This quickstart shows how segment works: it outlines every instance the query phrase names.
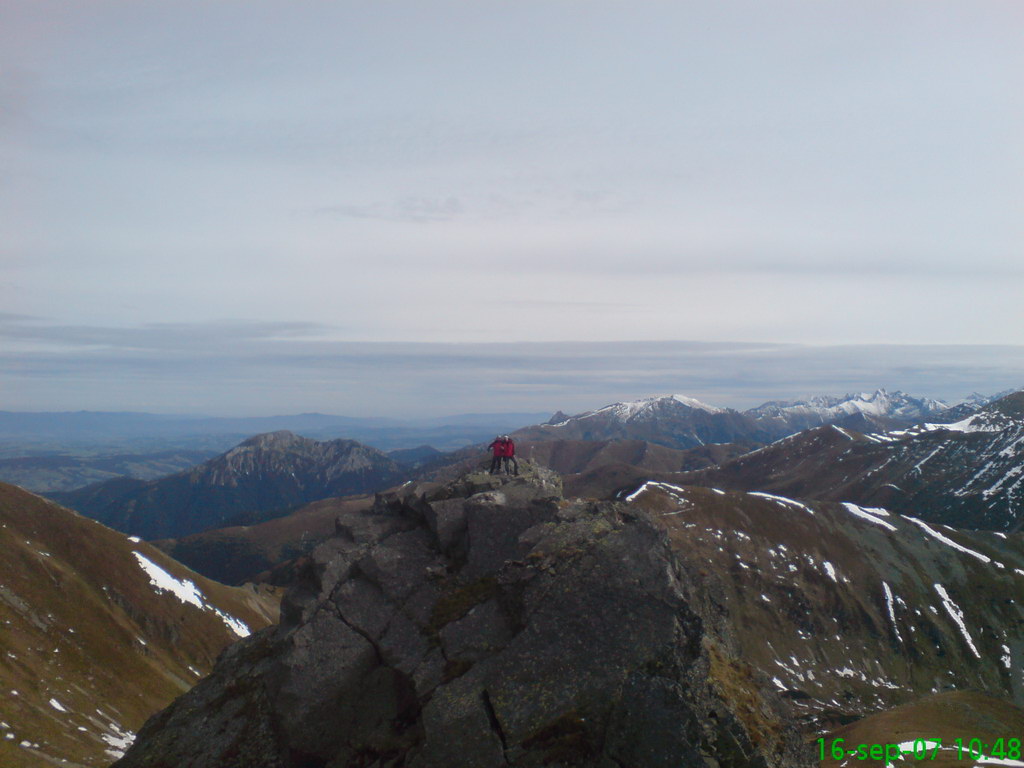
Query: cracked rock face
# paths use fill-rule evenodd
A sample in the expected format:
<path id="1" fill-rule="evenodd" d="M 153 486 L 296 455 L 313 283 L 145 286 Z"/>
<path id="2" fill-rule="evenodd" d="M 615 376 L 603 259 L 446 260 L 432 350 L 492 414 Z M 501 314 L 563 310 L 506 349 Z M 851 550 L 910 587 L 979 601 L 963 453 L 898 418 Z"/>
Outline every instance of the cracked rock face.
<path id="1" fill-rule="evenodd" d="M 282 623 L 228 649 L 210 676 L 148 723 L 118 767 L 285 768 L 555 766 L 639 767 L 811 765 L 794 732 L 785 727 L 771 691 L 713 682 L 710 669 L 740 665 L 728 656 L 729 638 L 711 635 L 685 598 L 687 577 L 663 532 L 644 515 L 618 504 L 563 500 L 557 475 L 528 467 L 523 478 L 468 475 L 445 487 L 410 487 L 338 522 L 339 535 L 316 549 L 284 603 Z"/>

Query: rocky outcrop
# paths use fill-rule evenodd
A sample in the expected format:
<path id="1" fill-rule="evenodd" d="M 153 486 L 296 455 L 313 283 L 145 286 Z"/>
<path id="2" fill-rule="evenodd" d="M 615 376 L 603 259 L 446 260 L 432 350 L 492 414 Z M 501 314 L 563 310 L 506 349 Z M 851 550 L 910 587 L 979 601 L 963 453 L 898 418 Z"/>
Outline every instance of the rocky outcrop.
<path id="1" fill-rule="evenodd" d="M 213 674 L 147 724 L 117 768 L 214 768 L 383 767 L 592 766 L 604 768 L 676 766 L 809 766 L 812 758 L 781 716 L 782 705 L 759 675 L 734 656 L 724 623 L 703 621 L 690 597 L 691 578 L 673 552 L 667 536 L 644 512 L 619 503 L 564 500 L 557 475 L 528 465 L 519 479 L 471 474 L 445 486 L 406 486 L 401 493 L 378 497 L 372 510 L 352 511 L 339 517 L 336 536 L 312 552 L 284 603 L 281 624 L 233 646 L 221 658 Z"/>

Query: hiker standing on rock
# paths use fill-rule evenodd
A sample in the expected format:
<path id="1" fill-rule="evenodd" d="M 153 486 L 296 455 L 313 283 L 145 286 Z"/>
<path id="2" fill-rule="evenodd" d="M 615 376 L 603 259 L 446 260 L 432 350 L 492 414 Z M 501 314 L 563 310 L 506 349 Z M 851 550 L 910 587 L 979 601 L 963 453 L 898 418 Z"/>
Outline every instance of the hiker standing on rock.
<path id="1" fill-rule="evenodd" d="M 505 451 L 505 445 L 503 437 L 499 435 L 495 439 L 488 447 L 492 452 L 492 460 L 490 470 L 490 474 L 496 474 L 500 472 L 504 461 Z"/>
<path id="2" fill-rule="evenodd" d="M 515 454 L 515 446 L 514 442 L 508 434 L 503 437 L 504 444 L 503 459 L 505 474 L 513 474 L 518 476 L 518 463 Z"/>

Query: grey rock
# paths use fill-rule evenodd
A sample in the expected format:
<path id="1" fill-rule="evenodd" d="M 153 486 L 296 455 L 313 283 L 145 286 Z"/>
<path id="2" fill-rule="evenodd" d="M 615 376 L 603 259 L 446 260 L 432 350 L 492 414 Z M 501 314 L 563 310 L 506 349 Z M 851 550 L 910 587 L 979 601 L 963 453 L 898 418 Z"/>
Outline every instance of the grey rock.
<path id="1" fill-rule="evenodd" d="M 583 766 L 601 768 L 695 765 L 777 768 L 812 764 L 793 729 L 772 720 L 762 734 L 740 720 L 710 681 L 706 626 L 693 608 L 686 577 L 663 530 L 645 516 L 615 503 L 566 502 L 559 497 L 560 482 L 551 473 L 530 468 L 521 478 L 469 475 L 428 494 L 381 498 L 373 527 L 352 528 L 315 550 L 286 600 L 286 619 L 278 629 L 228 651 L 210 676 L 147 724 L 117 768 L 230 766 L 244 747 L 248 768 L 352 767 L 483 768 L 490 766 Z M 759 690 L 770 721 L 774 691 Z"/>
<path id="2" fill-rule="evenodd" d="M 425 736 L 422 748 L 409 762 L 410 768 L 433 768 L 438 765 L 447 768 L 488 768 L 508 765 L 500 729 L 492 720 L 484 693 L 476 681 L 461 678 L 437 690 L 423 711 L 423 721 Z"/>
<path id="3" fill-rule="evenodd" d="M 445 626 L 440 632 L 440 636 L 446 657 L 450 659 L 466 660 L 474 662 L 483 659 L 508 645 L 514 635 L 515 627 L 497 600 L 490 600 L 470 609 L 464 617 Z"/>
<path id="4" fill-rule="evenodd" d="M 427 569 L 440 563 L 441 559 L 436 551 L 431 548 L 429 533 L 421 528 L 396 534 L 370 549 L 356 564 L 359 575 L 380 587 L 390 601 L 400 605 L 411 595 L 422 582 Z"/>
<path id="5" fill-rule="evenodd" d="M 467 528 L 467 562 L 463 572 L 471 579 L 497 571 L 508 560 L 515 560 L 525 555 L 531 548 L 530 542 L 519 540 L 522 533 L 538 524 L 556 519 L 558 507 L 555 502 L 531 500 L 517 505 L 510 504 L 504 492 L 490 492 L 473 495 L 465 503 Z"/>
<path id="6" fill-rule="evenodd" d="M 454 546 L 466 529 L 465 510 L 464 499 L 440 499 L 427 503 L 425 517 L 429 529 L 434 535 L 442 552 L 448 553 L 452 552 Z"/>

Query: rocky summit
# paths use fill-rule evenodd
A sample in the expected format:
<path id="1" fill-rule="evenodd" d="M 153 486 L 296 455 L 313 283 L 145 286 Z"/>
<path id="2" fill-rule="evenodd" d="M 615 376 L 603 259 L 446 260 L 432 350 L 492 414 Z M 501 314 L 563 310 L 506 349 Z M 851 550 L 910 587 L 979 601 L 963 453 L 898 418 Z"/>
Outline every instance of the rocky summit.
<path id="1" fill-rule="evenodd" d="M 525 463 L 522 478 L 471 473 L 446 484 L 411 484 L 377 499 L 372 508 L 341 512 L 334 536 L 308 556 L 282 607 L 282 622 L 236 644 L 223 654 L 211 675 L 146 724 L 117 768 L 268 768 L 562 766 L 621 768 L 628 766 L 804 766 L 814 762 L 814 751 L 786 721 L 786 704 L 769 679 L 739 658 L 728 622 L 706 619 L 706 601 L 695 597 L 694 576 L 675 551 L 669 532 L 643 504 L 563 499 L 558 475 Z"/>

